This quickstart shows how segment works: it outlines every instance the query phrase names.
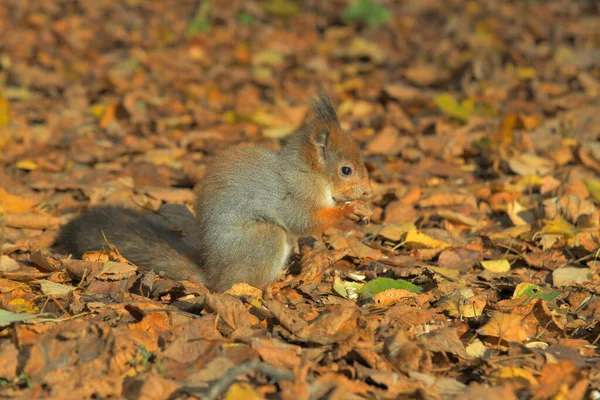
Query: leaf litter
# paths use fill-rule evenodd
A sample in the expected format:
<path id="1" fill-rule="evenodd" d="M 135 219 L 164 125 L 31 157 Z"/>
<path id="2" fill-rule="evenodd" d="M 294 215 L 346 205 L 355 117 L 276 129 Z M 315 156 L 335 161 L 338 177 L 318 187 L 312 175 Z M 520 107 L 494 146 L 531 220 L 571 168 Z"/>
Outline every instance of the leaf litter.
<path id="1" fill-rule="evenodd" d="M 5 33 L 0 53 L 0 239 L 0 397 L 5 398 L 285 398 L 379 398 L 584 399 L 600 397 L 600 301 L 598 297 L 600 245 L 600 72 L 598 60 L 600 13 L 595 2 L 572 2 L 566 12 L 563 2 L 443 2 L 355 0 L 304 4 L 291 0 L 218 2 L 178 3 L 102 0 L 79 4 L 7 1 L 0 4 L 0 23 Z M 341 123 L 363 147 L 373 187 L 373 224 L 363 227 L 348 223 L 300 245 L 286 272 L 265 292 L 242 283 L 223 293 L 210 293 L 196 282 L 171 280 L 129 264 L 115 248 L 88 253 L 80 261 L 48 252 L 58 228 L 90 204 L 123 204 L 151 214 L 165 203 L 191 205 L 208 160 L 223 149 L 242 142 L 276 148 L 307 116 L 306 99 L 324 84 L 337 105 Z M 186 218 L 181 217 L 173 228 L 185 230 Z"/>

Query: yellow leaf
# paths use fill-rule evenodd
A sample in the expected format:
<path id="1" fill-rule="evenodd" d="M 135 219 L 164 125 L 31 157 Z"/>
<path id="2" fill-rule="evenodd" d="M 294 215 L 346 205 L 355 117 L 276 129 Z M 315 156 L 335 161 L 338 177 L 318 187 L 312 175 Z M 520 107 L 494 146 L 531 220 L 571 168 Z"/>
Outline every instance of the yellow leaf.
<path id="1" fill-rule="evenodd" d="M 516 287 L 512 297 L 513 299 L 517 299 L 521 297 L 529 288 L 533 288 L 535 290 L 541 290 L 541 288 L 537 285 L 531 283 L 525 282 L 520 282 Z"/>
<path id="2" fill-rule="evenodd" d="M 525 175 L 527 176 L 523 176 L 517 183 L 517 187 L 518 186 L 525 188 L 533 188 L 541 186 L 543 183 L 543 178 L 537 175 Z"/>
<path id="3" fill-rule="evenodd" d="M 251 121 L 261 126 L 266 127 L 275 127 L 283 125 L 286 122 L 281 118 L 272 114 L 270 114 L 262 110 L 257 110 L 249 117 Z"/>
<path id="4" fill-rule="evenodd" d="M 237 297 L 246 296 L 258 298 L 262 298 L 262 290 L 250 285 L 246 283 L 236 283 L 230 288 L 226 291 L 224 293 Z"/>
<path id="5" fill-rule="evenodd" d="M 460 273 L 460 271 L 456 269 L 452 269 L 443 267 L 437 267 L 428 265 L 427 268 L 434 272 L 439 274 L 443 276 L 455 279 L 459 277 Z"/>
<path id="6" fill-rule="evenodd" d="M 567 221 L 559 217 L 553 220 L 548 222 L 544 227 L 540 233 L 544 235 L 552 234 L 555 235 L 561 235 L 570 238 L 574 237 L 577 233 L 577 229 Z"/>
<path id="7" fill-rule="evenodd" d="M 286 57 L 281 53 L 273 50 L 266 50 L 256 54 L 256 55 L 252 57 L 252 61 L 254 65 L 260 65 L 264 66 L 277 67 L 283 63 Z"/>
<path id="8" fill-rule="evenodd" d="M 354 300 L 358 298 L 358 294 L 357 291 L 364 286 L 364 283 L 344 281 L 339 278 L 337 276 L 334 280 L 333 288 L 336 293 L 345 298 L 352 299 Z"/>
<path id="9" fill-rule="evenodd" d="M 498 260 L 494 260 L 482 261 L 481 264 L 484 269 L 491 272 L 496 273 L 504 273 L 510 271 L 510 263 L 505 259 L 500 259 Z"/>
<path id="10" fill-rule="evenodd" d="M 538 387 L 539 383 L 533 375 L 528 371 L 522 368 L 514 367 L 504 367 L 494 375 L 493 380 L 497 383 L 501 380 L 513 379 L 522 380 L 526 381 L 527 385 L 533 387 Z"/>
<path id="11" fill-rule="evenodd" d="M 532 212 L 529 211 L 525 208 L 517 201 L 512 201 L 514 202 L 509 203 L 507 208 L 507 213 L 509 217 L 515 226 L 532 225 L 535 221 L 535 217 Z"/>
<path id="12" fill-rule="evenodd" d="M 281 126 L 263 129 L 262 133 L 264 137 L 275 139 L 279 139 L 285 137 L 289 135 L 294 131 L 294 127 L 290 125 L 281 125 Z"/>
<path id="13" fill-rule="evenodd" d="M 9 302 L 8 305 L 9 310 L 13 312 L 20 313 L 35 314 L 39 312 L 38 307 L 33 303 L 29 301 L 22 298 L 18 298 Z"/>
<path id="14" fill-rule="evenodd" d="M 1 96 L 0 97 L 0 128 L 2 128 L 7 127 L 10 121 L 9 114 L 9 103 L 7 99 Z"/>
<path id="15" fill-rule="evenodd" d="M 3 188 L 0 188 L 0 209 L 4 210 L 4 212 L 10 212 L 21 213 L 29 211 L 36 203 L 35 201 L 31 200 L 18 196 L 7 193 Z"/>
<path id="16" fill-rule="evenodd" d="M 434 101 L 442 113 L 463 122 L 467 122 L 474 113 L 475 111 L 475 102 L 471 99 L 467 99 L 459 103 L 451 93 L 445 93 L 436 97 Z"/>
<path id="17" fill-rule="evenodd" d="M 100 103 L 95 103 L 97 104 L 92 105 L 89 110 L 95 118 L 99 120 L 101 118 L 105 111 L 106 107 L 104 104 Z"/>
<path id="18" fill-rule="evenodd" d="M 264 398 L 258 394 L 250 384 L 242 382 L 237 382 L 231 385 L 225 397 L 225 400 L 259 400 Z"/>
<path id="19" fill-rule="evenodd" d="M 417 230 L 416 228 L 411 228 L 408 232 L 405 239 L 405 242 L 410 243 L 414 243 L 422 245 L 429 248 L 439 248 L 444 249 L 452 246 L 451 244 L 438 240 Z"/>
<path id="20" fill-rule="evenodd" d="M 19 169 L 26 170 L 34 170 L 38 168 L 39 168 L 38 164 L 35 162 L 31 160 L 21 160 L 15 164 L 15 167 Z"/>
<path id="21" fill-rule="evenodd" d="M 516 70 L 517 77 L 520 79 L 525 80 L 535 78 L 536 74 L 536 72 L 534 68 L 530 67 L 518 67 Z"/>

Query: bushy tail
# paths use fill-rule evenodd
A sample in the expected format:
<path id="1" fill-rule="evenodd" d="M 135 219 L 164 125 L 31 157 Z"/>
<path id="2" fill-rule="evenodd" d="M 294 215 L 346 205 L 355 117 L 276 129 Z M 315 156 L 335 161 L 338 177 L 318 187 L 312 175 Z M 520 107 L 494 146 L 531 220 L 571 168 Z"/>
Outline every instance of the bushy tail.
<path id="1" fill-rule="evenodd" d="M 131 209 L 118 206 L 100 206 L 88 209 L 85 213 L 71 221 L 62 228 L 53 246 L 56 251 L 79 257 L 86 252 L 104 249 L 109 250 L 108 243 L 116 247 L 123 256 L 136 265 L 145 270 L 153 270 L 158 273 L 163 272 L 169 278 L 179 280 L 191 278 L 203 282 L 201 271 L 200 251 L 194 246 L 193 237 L 183 238 L 181 232 L 173 229 L 170 225 L 169 221 L 158 215 L 143 216 Z M 189 216 L 194 217 L 191 213 L 185 209 Z"/>

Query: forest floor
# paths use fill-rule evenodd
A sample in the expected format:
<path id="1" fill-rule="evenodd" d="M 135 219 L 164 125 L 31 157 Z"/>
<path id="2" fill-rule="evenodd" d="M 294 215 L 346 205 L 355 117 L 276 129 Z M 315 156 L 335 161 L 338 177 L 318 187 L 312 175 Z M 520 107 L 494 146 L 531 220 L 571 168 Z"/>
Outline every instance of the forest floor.
<path id="1" fill-rule="evenodd" d="M 424 0 L 390 1 L 183 1 L 101 0 L 52 2 L 4 0 L 0 6 L 0 398 L 101 399 L 112 398 L 341 399 L 390 398 L 441 399 L 600 399 L 600 232 L 600 11 L 598 2 L 584 0 L 495 2 Z M 298 249 L 268 296 L 250 286 L 236 285 L 227 293 L 210 293 L 197 283 L 170 281 L 105 253 L 90 253 L 79 260 L 49 251 L 59 227 L 91 205 L 120 203 L 148 213 L 165 203 L 191 204 L 207 164 L 220 150 L 245 141 L 274 148 L 308 117 L 310 97 L 322 86 L 330 93 L 342 125 L 361 144 L 372 181 L 374 217 L 371 225 L 340 224 Z"/>

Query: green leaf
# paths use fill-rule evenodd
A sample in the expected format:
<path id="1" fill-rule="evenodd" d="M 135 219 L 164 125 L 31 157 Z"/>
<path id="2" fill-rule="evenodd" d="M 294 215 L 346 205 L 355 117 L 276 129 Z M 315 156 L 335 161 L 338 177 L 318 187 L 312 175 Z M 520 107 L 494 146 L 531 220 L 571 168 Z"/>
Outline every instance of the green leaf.
<path id="1" fill-rule="evenodd" d="M 209 33 L 211 26 L 210 21 L 211 1 L 201 1 L 199 5 L 193 18 L 187 28 L 186 32 L 189 37 L 199 32 Z"/>
<path id="2" fill-rule="evenodd" d="M 254 20 L 254 16 L 251 14 L 247 12 L 241 12 L 238 16 L 238 22 L 243 25 L 250 25 L 252 24 Z"/>
<path id="3" fill-rule="evenodd" d="M 404 289 L 413 293 L 421 293 L 423 289 L 419 286 L 413 284 L 407 281 L 400 279 L 383 278 L 379 278 L 369 282 L 359 289 L 359 293 L 365 298 L 370 298 L 374 296 L 379 293 L 389 289 Z"/>
<path id="4" fill-rule="evenodd" d="M 206 19 L 196 18 L 192 20 L 188 26 L 187 30 L 187 34 L 191 36 L 199 32 L 207 33 L 210 32 L 211 26 L 209 22 Z"/>
<path id="5" fill-rule="evenodd" d="M 523 293 L 522 295 L 528 296 L 532 298 L 539 299 L 546 301 L 549 301 L 554 299 L 558 297 L 561 293 L 558 291 L 548 291 L 550 292 L 537 291 L 533 288 L 532 287 L 528 287 Z"/>
<path id="6" fill-rule="evenodd" d="M 0 310 L 0 327 L 5 327 L 15 322 L 18 322 L 34 318 L 35 318 L 39 315 L 33 314 L 19 313 L 15 313 L 4 310 Z"/>
<path id="7" fill-rule="evenodd" d="M 384 6 L 376 3 L 372 0 L 355 0 L 354 2 L 347 6 L 342 15 L 342 20 L 346 23 L 363 23 L 370 27 L 375 27 L 391 20 L 392 13 Z"/>

